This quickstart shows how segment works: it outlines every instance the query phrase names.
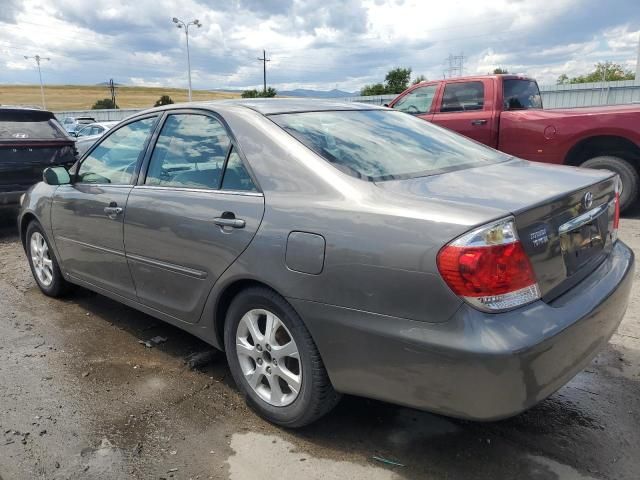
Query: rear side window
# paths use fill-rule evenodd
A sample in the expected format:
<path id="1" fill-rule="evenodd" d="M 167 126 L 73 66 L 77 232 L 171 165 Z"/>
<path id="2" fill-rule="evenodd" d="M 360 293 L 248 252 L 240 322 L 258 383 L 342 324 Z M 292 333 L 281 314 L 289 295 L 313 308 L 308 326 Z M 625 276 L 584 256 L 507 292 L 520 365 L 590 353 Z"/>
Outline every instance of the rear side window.
<path id="1" fill-rule="evenodd" d="M 232 148 L 225 171 L 222 186 L 222 190 L 251 191 L 257 191 L 257 189 L 245 167 L 240 157 L 235 148 Z"/>
<path id="2" fill-rule="evenodd" d="M 8 111 L 6 112 L 0 112 L 0 140 L 42 140 L 61 139 L 66 138 L 66 134 L 61 126 L 55 118 L 48 118 L 39 112 L 33 113 L 28 111 L 24 112 L 16 111 Z"/>
<path id="3" fill-rule="evenodd" d="M 445 86 L 440 112 L 455 112 L 473 110 L 482 110 L 484 107 L 484 83 L 477 81 L 471 82 L 449 83 Z"/>
<path id="4" fill-rule="evenodd" d="M 438 85 L 431 85 L 429 86 L 421 87 L 414 90 L 399 99 L 392 107 L 396 110 L 411 114 L 423 114 L 429 112 Z"/>
<path id="5" fill-rule="evenodd" d="M 531 80 L 517 79 L 507 79 L 503 81 L 504 109 L 507 110 L 532 109 L 538 109 L 542 108 L 542 102 L 540 92 L 537 83 Z"/>
<path id="6" fill-rule="evenodd" d="M 219 189 L 222 178 L 222 173 L 231 142 L 224 126 L 216 119 L 205 115 L 189 114 L 173 114 L 168 117 L 157 140 L 151 159 L 145 185 L 193 188 Z"/>

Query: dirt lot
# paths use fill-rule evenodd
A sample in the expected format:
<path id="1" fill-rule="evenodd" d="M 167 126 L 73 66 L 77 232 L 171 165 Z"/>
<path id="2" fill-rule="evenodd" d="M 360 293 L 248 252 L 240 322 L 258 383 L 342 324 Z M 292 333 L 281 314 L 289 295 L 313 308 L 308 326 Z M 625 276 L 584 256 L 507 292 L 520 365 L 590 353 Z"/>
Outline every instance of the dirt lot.
<path id="1" fill-rule="evenodd" d="M 297 431 L 281 430 L 257 418 L 244 404 L 233 385 L 223 355 L 192 371 L 184 362 L 190 354 L 209 351 L 201 341 L 159 321 L 82 289 L 63 301 L 45 298 L 35 285 L 10 220 L 0 232 L 0 479 L 121 479 L 126 478 L 227 479 L 420 479 L 584 478 L 640 479 L 640 282 L 636 282 L 628 314 L 607 349 L 567 386 L 533 409 L 510 420 L 483 424 L 461 421 L 359 398 L 345 398 L 335 411 L 313 426 Z M 635 213 L 622 221 L 622 238 L 640 253 L 640 214 Z M 151 349 L 138 342 L 160 335 L 168 341 Z M 404 464 L 394 467 L 373 459 L 374 455 Z"/>
<path id="2" fill-rule="evenodd" d="M 79 110 L 90 109 L 97 100 L 111 97 L 108 88 L 104 86 L 49 85 L 45 87 L 47 108 L 55 111 L 60 110 Z M 120 108 L 150 108 L 163 95 L 169 95 L 176 103 L 187 101 L 187 89 L 140 87 L 123 87 L 117 87 L 117 103 Z M 0 85 L 0 104 L 41 106 L 41 101 L 40 87 L 36 85 Z M 239 97 L 236 93 L 199 90 L 193 90 L 193 100 L 213 100 Z"/>

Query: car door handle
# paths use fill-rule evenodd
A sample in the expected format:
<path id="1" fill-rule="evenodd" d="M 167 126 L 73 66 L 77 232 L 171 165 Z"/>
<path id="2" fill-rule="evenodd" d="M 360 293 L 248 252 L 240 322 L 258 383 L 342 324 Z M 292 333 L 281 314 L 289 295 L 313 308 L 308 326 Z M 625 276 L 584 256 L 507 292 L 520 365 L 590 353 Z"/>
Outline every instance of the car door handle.
<path id="1" fill-rule="evenodd" d="M 471 125 L 477 126 L 482 125 L 488 124 L 486 119 L 477 119 L 472 121 L 471 120 Z"/>
<path id="2" fill-rule="evenodd" d="M 104 213 L 109 216 L 116 216 L 122 214 L 124 208 L 120 207 L 114 206 L 109 206 L 104 208 Z"/>
<path id="3" fill-rule="evenodd" d="M 231 218 L 219 217 L 214 218 L 214 223 L 222 227 L 244 228 L 246 224 L 245 220 L 241 219 Z"/>

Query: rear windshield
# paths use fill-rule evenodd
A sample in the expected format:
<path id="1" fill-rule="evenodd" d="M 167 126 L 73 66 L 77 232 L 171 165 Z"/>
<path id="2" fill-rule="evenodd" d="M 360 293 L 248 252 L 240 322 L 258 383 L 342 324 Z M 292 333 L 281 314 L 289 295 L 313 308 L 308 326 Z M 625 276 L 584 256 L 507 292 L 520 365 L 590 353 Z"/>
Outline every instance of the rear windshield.
<path id="1" fill-rule="evenodd" d="M 354 111 L 326 111 L 271 115 L 272 120 L 306 146 L 346 173 L 371 181 L 381 181 L 431 175 L 503 161 L 510 157 L 448 130 L 441 128 L 402 112 L 386 110 L 358 110 Z"/>
<path id="2" fill-rule="evenodd" d="M 56 119 L 44 118 L 40 115 L 30 115 L 29 113 L 13 112 L 0 112 L 0 140 L 36 140 L 65 139 L 66 135 Z"/>
<path id="3" fill-rule="evenodd" d="M 503 83 L 504 87 L 504 110 L 536 109 L 542 109 L 542 102 L 539 89 L 537 83 L 531 80 L 517 79 L 505 79 Z"/>

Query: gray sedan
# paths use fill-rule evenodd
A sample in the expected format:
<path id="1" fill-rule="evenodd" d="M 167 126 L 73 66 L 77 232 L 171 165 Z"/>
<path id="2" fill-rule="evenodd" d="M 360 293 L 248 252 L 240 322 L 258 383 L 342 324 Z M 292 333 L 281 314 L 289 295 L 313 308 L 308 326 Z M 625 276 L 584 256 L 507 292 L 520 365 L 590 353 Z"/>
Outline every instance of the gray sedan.
<path id="1" fill-rule="evenodd" d="M 175 105 L 144 111 L 112 128 L 70 171 L 52 167 L 23 199 L 19 222 L 23 244 L 37 284 L 46 295 L 61 296 L 75 283 L 189 331 L 225 352 L 234 378 L 250 405 L 268 420 L 291 428 L 306 425 L 329 411 L 343 394 L 360 395 L 463 418 L 490 420 L 512 416 L 546 398 L 588 364 L 615 331 L 626 310 L 633 275 L 634 255 L 617 237 L 619 214 L 619 179 L 609 172 L 539 164 L 513 158 L 406 114 L 369 105 L 278 99 Z"/>

